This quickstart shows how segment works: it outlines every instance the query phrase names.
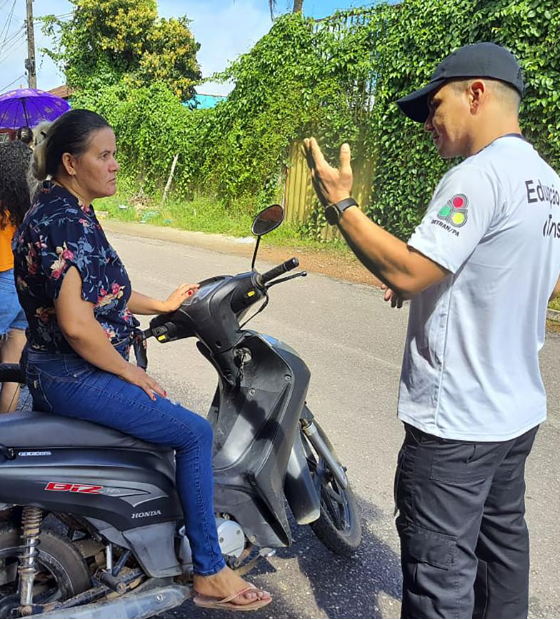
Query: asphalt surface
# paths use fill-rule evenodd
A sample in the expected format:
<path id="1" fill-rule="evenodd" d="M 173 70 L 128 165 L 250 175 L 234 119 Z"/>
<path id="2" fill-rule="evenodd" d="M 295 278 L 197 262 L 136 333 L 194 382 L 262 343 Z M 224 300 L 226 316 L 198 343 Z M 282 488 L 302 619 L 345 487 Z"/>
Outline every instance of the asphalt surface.
<path id="1" fill-rule="evenodd" d="M 380 290 L 370 287 L 312 274 L 272 289 L 269 307 L 249 325 L 289 344 L 301 353 L 313 373 L 307 402 L 338 451 L 360 504 L 363 522 L 363 544 L 353 559 L 338 558 L 322 546 L 308 527 L 293 526 L 294 546 L 281 550 L 251 573 L 250 580 L 274 594 L 274 603 L 260 611 L 242 614 L 246 618 L 393 618 L 399 616 L 400 574 L 397 537 L 393 521 L 393 476 L 397 453 L 404 433 L 396 417 L 397 388 L 408 310 L 393 310 L 383 302 Z M 560 464 L 557 456 L 560 443 L 560 377 L 558 371 L 560 340 L 556 334 L 548 337 L 540 360 L 549 398 L 549 420 L 542 426 L 527 467 L 527 517 L 532 537 L 531 618 L 560 618 L 558 543 L 560 539 Z M 251 263 L 246 257 L 219 252 L 220 242 L 212 243 L 213 250 L 186 245 L 179 237 L 175 241 L 135 236 L 141 227 L 129 229 L 134 235 L 108 230 L 108 235 L 126 265 L 136 291 L 162 298 L 181 282 L 196 282 L 208 276 L 246 271 Z M 215 370 L 200 356 L 192 340 L 162 345 L 152 340 L 149 349 L 150 371 L 174 399 L 203 414 L 207 411 L 216 385 Z M 161 617 L 168 618 L 228 618 L 238 614 L 207 612 L 187 603 Z M 273 265 L 257 260 L 260 271 Z"/>

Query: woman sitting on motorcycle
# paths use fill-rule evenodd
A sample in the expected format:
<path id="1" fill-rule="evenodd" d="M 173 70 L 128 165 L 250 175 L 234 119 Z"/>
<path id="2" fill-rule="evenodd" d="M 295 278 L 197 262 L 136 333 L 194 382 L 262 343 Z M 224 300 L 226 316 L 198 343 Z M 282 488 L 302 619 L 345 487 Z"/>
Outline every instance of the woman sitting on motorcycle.
<path id="1" fill-rule="evenodd" d="M 115 158 L 115 136 L 110 126 L 101 116 L 86 110 L 72 110 L 62 116 L 49 128 L 46 138 L 34 151 L 33 173 L 44 187 L 16 233 L 14 245 L 16 287 L 29 324 L 28 341 L 23 362 L 35 409 L 109 426 L 145 441 L 173 448 L 176 452 L 176 481 L 185 519 L 185 528 L 192 549 L 194 572 L 195 605 L 255 610 L 271 602 L 270 595 L 251 586 L 225 565 L 219 546 L 213 510 L 212 429 L 206 420 L 168 399 L 159 384 L 142 369 L 128 362 L 129 349 L 138 325 L 135 314 L 150 315 L 175 311 L 187 296 L 196 292 L 197 285 L 183 284 L 163 302 L 134 291 L 122 262 L 107 240 L 91 204 L 93 199 L 114 195 L 119 166 Z"/>

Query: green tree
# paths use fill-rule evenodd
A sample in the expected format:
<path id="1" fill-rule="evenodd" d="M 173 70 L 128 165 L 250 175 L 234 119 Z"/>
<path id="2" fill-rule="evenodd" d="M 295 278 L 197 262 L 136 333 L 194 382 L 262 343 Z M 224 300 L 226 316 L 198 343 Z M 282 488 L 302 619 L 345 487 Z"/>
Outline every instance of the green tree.
<path id="1" fill-rule="evenodd" d="M 194 86 L 202 79 L 196 56 L 199 47 L 188 27 L 189 22 L 186 17 L 166 19 L 157 17 L 157 0 L 70 0 L 75 7 L 71 21 L 63 21 L 52 14 L 43 18 L 43 31 L 54 40 L 54 49 L 44 50 L 64 72 L 68 85 L 82 89 L 91 87 L 92 80 L 102 79 L 103 83 L 115 83 L 122 79 L 137 86 L 153 80 L 162 82 L 176 95 L 184 99 L 190 99 L 194 94 Z"/>

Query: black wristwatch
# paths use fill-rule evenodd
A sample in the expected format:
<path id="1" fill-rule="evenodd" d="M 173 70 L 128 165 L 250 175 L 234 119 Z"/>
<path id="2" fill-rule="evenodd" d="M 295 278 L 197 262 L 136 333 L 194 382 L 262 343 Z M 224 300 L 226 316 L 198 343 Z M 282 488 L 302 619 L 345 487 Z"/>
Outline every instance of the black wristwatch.
<path id="1" fill-rule="evenodd" d="M 337 225 L 344 211 L 348 208 L 352 206 L 358 206 L 358 203 L 351 196 L 336 203 L 328 205 L 325 209 L 325 216 L 328 223 L 332 225 Z"/>

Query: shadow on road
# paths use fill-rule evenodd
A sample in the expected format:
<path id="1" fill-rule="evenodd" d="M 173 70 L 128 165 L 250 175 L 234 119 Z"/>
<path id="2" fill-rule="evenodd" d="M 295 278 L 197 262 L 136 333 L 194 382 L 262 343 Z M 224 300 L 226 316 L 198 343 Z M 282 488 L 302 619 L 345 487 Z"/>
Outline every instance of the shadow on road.
<path id="1" fill-rule="evenodd" d="M 159 617 L 164 618 L 235 618 L 301 618 L 318 617 L 334 618 L 383 618 L 383 608 L 380 598 L 387 597 L 391 602 L 390 617 L 397 617 L 400 610 L 401 580 L 400 561 L 398 556 L 391 548 L 372 533 L 381 522 L 387 523 L 387 519 L 382 519 L 377 508 L 365 500 L 359 500 L 363 521 L 363 541 L 357 553 L 352 558 L 344 558 L 333 554 L 317 539 L 308 526 L 298 526 L 292 518 L 290 524 L 293 534 L 293 545 L 288 548 L 280 549 L 270 563 L 264 560 L 247 576 L 248 580 L 270 591 L 274 598 L 273 603 L 261 610 L 242 613 L 212 611 L 199 609 L 188 603 Z"/>

